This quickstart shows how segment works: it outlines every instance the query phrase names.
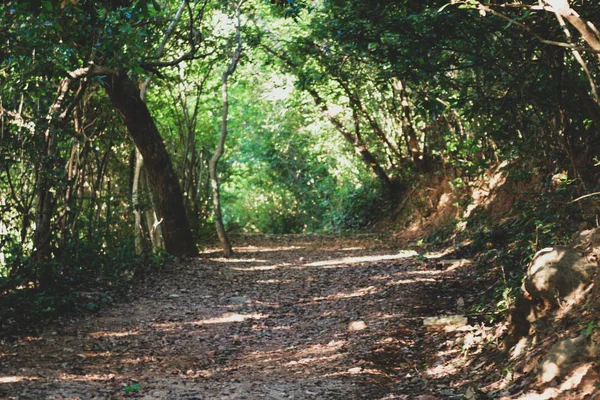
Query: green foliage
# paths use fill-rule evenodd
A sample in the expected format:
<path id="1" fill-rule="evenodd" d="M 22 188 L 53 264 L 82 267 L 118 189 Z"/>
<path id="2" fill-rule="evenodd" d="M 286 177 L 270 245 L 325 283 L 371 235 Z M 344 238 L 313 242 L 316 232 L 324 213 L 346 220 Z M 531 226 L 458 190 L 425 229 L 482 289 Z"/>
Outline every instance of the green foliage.
<path id="1" fill-rule="evenodd" d="M 504 311 L 510 303 L 527 261 L 541 247 L 565 242 L 580 221 L 592 222 L 599 210 L 591 197 L 572 204 L 571 199 L 596 190 L 600 142 L 597 102 L 590 90 L 600 73 L 598 59 L 582 51 L 588 70 L 584 72 L 571 51 L 542 43 L 516 23 L 526 24 L 548 40 L 563 40 L 564 32 L 555 20 L 519 7 L 498 7 L 506 19 L 482 13 L 471 0 L 448 5 L 446 1 L 405 2 L 274 0 L 244 3 L 242 8 L 244 52 L 237 73 L 230 82 L 230 131 L 220 171 L 225 219 L 229 229 L 275 233 L 363 229 L 393 210 L 383 177 L 411 189 L 426 176 L 452 176 L 451 186 L 457 193 L 469 189 L 472 180 L 503 160 L 529 166 L 509 169 L 514 188 L 539 180 L 516 200 L 508 217 L 495 221 L 483 207 L 471 214 L 462 235 L 473 243 L 460 249 L 503 271 L 503 277 L 485 306 Z M 94 65 L 125 71 L 138 82 L 153 78 L 146 99 L 178 172 L 190 221 L 199 241 L 213 236 L 207 163 L 215 149 L 221 121 L 220 75 L 229 62 L 232 43 L 230 1 L 190 2 L 181 19 L 172 24 L 179 1 L 28 1 L 5 1 L 0 12 L 0 93 L 0 289 L 3 317 L 25 323 L 75 309 L 96 310 L 105 300 L 83 300 L 82 293 L 133 282 L 144 266 L 134 253 L 133 147 L 101 87 L 108 77 L 89 76 L 73 82 L 56 111 L 57 88 L 70 71 Z M 49 193 L 50 259 L 36 262 L 35 238 L 41 193 Z M 153 178 L 142 171 L 138 210 L 152 214 L 155 205 L 147 183 Z M 455 220 L 430 232 L 429 242 L 441 242 L 454 235 Z M 578 3 L 578 12 L 592 20 L 600 18 L 600 7 L 593 2 Z M 51 287 L 42 291 L 38 286 L 42 269 L 50 271 Z M 154 56 L 170 26 L 163 57 Z M 415 201 L 418 205 L 430 203 L 425 189 Z M 56 140 L 56 151 L 48 152 L 47 137 Z M 155 251 L 156 262 L 165 255 Z"/>
<path id="2" fill-rule="evenodd" d="M 124 386 L 123 389 L 124 391 L 128 393 L 139 392 L 141 388 L 139 384 L 138 383 L 134 383 L 134 384 Z"/>
<path id="3" fill-rule="evenodd" d="M 390 204 L 386 202 L 383 190 L 377 181 L 371 180 L 355 186 L 346 185 L 333 194 L 329 209 L 325 215 L 326 229 L 352 231 L 366 228 L 375 222 L 383 219 L 387 214 L 388 208 Z"/>
<path id="4" fill-rule="evenodd" d="M 43 267 L 24 255 L 17 245 L 4 249 L 5 260 L 0 271 L 0 321 L 4 321 L 0 327 L 1 334 L 11 334 L 18 330 L 36 328 L 57 317 L 67 314 L 85 313 L 94 311 L 111 302 L 113 297 L 121 288 L 132 283 L 135 276 L 148 268 L 135 255 L 132 250 L 133 244 L 121 242 L 120 248 L 107 248 L 101 238 L 96 238 L 91 242 L 81 239 L 74 240 L 67 243 L 60 249 L 60 253 L 48 263 L 51 271 L 53 284 L 47 290 L 42 290 L 35 285 L 35 278 L 38 270 Z"/>
<path id="5" fill-rule="evenodd" d="M 582 332 L 585 336 L 591 336 L 596 329 L 597 329 L 598 325 L 595 320 L 593 320 L 589 322 L 587 326 Z"/>
<path id="6" fill-rule="evenodd" d="M 521 183 L 527 185 L 527 191 L 515 191 L 518 196 L 510 212 L 499 221 L 494 220 L 484 213 L 475 213 L 469 218 L 466 231 L 461 233 L 461 237 L 472 239 L 472 243 L 460 251 L 462 255 L 477 256 L 479 264 L 483 266 L 481 274 L 496 280 L 492 290 L 484 297 L 479 299 L 478 310 L 491 310 L 495 316 L 504 315 L 513 303 L 520 290 L 526 267 L 531 261 L 536 252 L 543 248 L 570 243 L 572 235 L 582 221 L 583 216 L 577 206 L 568 200 L 577 195 L 577 182 L 567 178 L 567 173 L 549 174 L 541 182 L 531 179 L 539 174 L 537 171 L 512 167 L 509 174 L 509 181 L 517 185 Z"/>

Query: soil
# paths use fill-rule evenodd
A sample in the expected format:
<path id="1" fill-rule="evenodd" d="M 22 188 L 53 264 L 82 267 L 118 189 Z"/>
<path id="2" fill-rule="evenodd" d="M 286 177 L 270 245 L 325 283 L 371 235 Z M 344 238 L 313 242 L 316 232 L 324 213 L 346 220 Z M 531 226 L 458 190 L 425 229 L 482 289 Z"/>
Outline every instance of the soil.
<path id="1" fill-rule="evenodd" d="M 173 261 L 154 283 L 137 288 L 130 301 L 114 305 L 94 315 L 58 324 L 38 335 L 0 342 L 0 399 L 404 399 L 476 398 L 480 386 L 503 378 L 482 354 L 483 347 L 489 348 L 498 335 L 470 314 L 468 326 L 425 328 L 424 317 L 464 314 L 487 288 L 467 263 L 419 258 L 385 238 L 366 234 L 350 236 L 335 235 L 251 236 L 238 240 L 235 256 L 226 260 L 217 249 L 207 251 L 197 258 Z"/>

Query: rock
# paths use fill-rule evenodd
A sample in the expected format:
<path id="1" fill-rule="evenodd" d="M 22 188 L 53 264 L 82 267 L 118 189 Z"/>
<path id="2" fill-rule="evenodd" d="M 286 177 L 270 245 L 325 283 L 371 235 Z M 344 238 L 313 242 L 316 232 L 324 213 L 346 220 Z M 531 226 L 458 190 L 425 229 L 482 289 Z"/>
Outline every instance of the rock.
<path id="1" fill-rule="evenodd" d="M 448 316 L 430 317 L 424 318 L 423 322 L 424 326 L 463 326 L 468 324 L 468 318 L 461 315 L 450 315 Z"/>
<path id="2" fill-rule="evenodd" d="M 533 300 L 540 301 L 553 308 L 558 307 L 557 299 L 565 301 L 570 300 L 570 296 L 576 292 L 576 290 L 586 284 L 591 277 L 596 266 L 595 263 L 588 262 L 585 258 L 571 248 L 563 246 L 556 246 L 558 247 L 543 249 L 537 253 L 529 267 L 528 272 L 523 284 L 523 290 L 526 295 Z"/>
<path id="3" fill-rule="evenodd" d="M 530 335 L 544 327 L 545 319 L 557 310 L 567 312 L 572 308 L 568 306 L 579 304 L 587 297 L 586 289 L 591 283 L 597 264 L 592 262 L 571 247 L 561 246 L 543 249 L 536 254 L 530 265 L 522 286 L 522 293 L 518 295 L 509 317 L 509 333 L 505 340 L 506 348 L 508 350 L 518 343 L 521 338 Z M 574 243 L 584 242 L 595 235 L 595 231 L 581 235 L 582 239 Z"/>
<path id="4" fill-rule="evenodd" d="M 357 321 L 353 321 L 349 324 L 348 329 L 349 332 L 360 331 L 361 331 L 367 328 L 367 326 L 365 322 L 361 320 Z"/>
<path id="5" fill-rule="evenodd" d="M 598 354 L 598 348 L 589 340 L 589 336 L 585 335 L 581 335 L 576 338 L 563 340 L 554 344 L 540 365 L 538 376 L 541 383 L 546 383 L 550 382 L 556 378 L 560 378 L 566 375 L 574 365 L 585 362 Z"/>

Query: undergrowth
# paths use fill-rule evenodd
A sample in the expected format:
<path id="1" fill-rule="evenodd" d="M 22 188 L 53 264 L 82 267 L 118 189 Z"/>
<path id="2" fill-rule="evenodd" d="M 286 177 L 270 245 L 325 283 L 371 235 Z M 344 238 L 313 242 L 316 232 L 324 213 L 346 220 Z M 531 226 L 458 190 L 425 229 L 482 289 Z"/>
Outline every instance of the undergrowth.
<path id="1" fill-rule="evenodd" d="M 493 215 L 486 210 L 484 206 L 477 208 L 465 219 L 451 219 L 431 230 L 423 241 L 431 246 L 437 245 L 454 246 L 453 257 L 469 257 L 475 261 L 481 280 L 489 283 L 489 287 L 472 307 L 471 311 L 476 314 L 487 315 L 490 323 L 505 317 L 520 290 L 527 267 L 537 251 L 546 247 L 569 244 L 573 233 L 583 226 L 594 226 L 596 210 L 593 206 L 589 209 L 572 200 L 580 195 L 578 182 L 565 174 L 548 174 L 522 192 L 515 192 L 516 198 L 509 212 L 501 216 Z M 530 179 L 533 172 L 516 169 L 509 171 L 509 178 L 513 183 Z"/>
<path id="2" fill-rule="evenodd" d="M 0 276 L 0 336 L 9 337 L 36 331 L 57 318 L 84 314 L 97 311 L 125 293 L 128 288 L 162 265 L 168 256 L 158 252 L 151 261 L 145 263 L 134 254 L 132 244 L 124 244 L 118 248 L 109 250 L 101 244 L 91 244 L 78 241 L 72 241 L 66 245 L 50 260 L 52 275 L 52 284 L 44 288 L 34 284 L 36 275 L 42 266 L 36 264 L 30 259 L 21 255 L 18 246 L 9 249 Z"/>

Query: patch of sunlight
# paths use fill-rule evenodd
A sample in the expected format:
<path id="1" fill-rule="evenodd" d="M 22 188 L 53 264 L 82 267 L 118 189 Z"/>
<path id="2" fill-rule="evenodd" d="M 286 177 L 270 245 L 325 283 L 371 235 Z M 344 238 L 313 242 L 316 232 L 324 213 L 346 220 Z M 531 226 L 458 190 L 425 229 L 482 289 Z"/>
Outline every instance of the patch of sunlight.
<path id="1" fill-rule="evenodd" d="M 436 282 L 436 280 L 432 278 L 416 278 L 414 279 L 409 279 L 393 280 L 389 282 L 386 283 L 386 286 L 394 286 L 399 285 L 410 284 L 420 282 Z"/>
<path id="2" fill-rule="evenodd" d="M 92 358 L 96 358 L 109 357 L 113 354 L 109 351 L 105 351 L 103 352 L 91 352 L 81 353 L 75 354 L 79 357 L 83 359 Z"/>
<path id="3" fill-rule="evenodd" d="M 239 253 L 250 252 L 266 252 L 281 251 L 300 250 L 306 248 L 303 246 L 291 246 L 269 247 L 263 247 L 249 246 L 244 247 L 235 247 L 234 250 Z"/>
<path id="4" fill-rule="evenodd" d="M 269 266 L 265 266 L 245 267 L 247 268 L 239 267 L 233 267 L 230 269 L 237 271 L 246 271 L 244 272 L 253 271 L 259 271 L 274 270 L 280 267 L 278 266 L 280 265 L 267 265 Z"/>
<path id="5" fill-rule="evenodd" d="M 383 320 L 388 319 L 400 318 L 404 318 L 406 316 L 403 314 L 384 314 L 380 316 L 379 319 Z"/>
<path id="6" fill-rule="evenodd" d="M 217 317 L 193 322 L 192 325 L 218 324 L 223 323 L 238 322 L 242 322 L 251 319 L 260 319 L 268 317 L 262 314 L 257 313 L 247 314 L 243 314 L 233 313 L 227 312 Z"/>
<path id="7" fill-rule="evenodd" d="M 58 378 L 59 381 L 82 382 L 86 381 L 105 381 L 114 379 L 114 374 L 91 374 L 79 375 L 63 373 Z"/>
<path id="8" fill-rule="evenodd" d="M 341 251 L 352 251 L 365 250 L 365 247 L 348 247 L 346 248 L 342 248 Z"/>
<path id="9" fill-rule="evenodd" d="M 438 270 L 417 270 L 413 271 L 409 271 L 405 273 L 408 275 L 438 275 L 443 273 L 446 271 Z"/>
<path id="10" fill-rule="evenodd" d="M 561 384 L 560 389 L 562 391 L 572 390 L 577 388 L 592 367 L 592 363 L 587 363 L 576 368 L 568 378 Z"/>
<path id="11" fill-rule="evenodd" d="M 437 259 L 447 255 L 456 250 L 452 247 L 448 247 L 439 251 L 433 252 L 427 252 L 427 254 L 423 256 L 428 259 Z"/>
<path id="12" fill-rule="evenodd" d="M 281 325 L 283 326 L 278 326 L 272 327 L 269 329 L 273 331 L 286 330 L 291 330 L 292 328 L 292 326 L 288 325 Z"/>
<path id="13" fill-rule="evenodd" d="M 180 330 L 182 325 L 180 323 L 174 322 L 165 322 L 163 323 L 153 323 L 152 326 L 155 329 L 159 329 L 164 332 L 170 332 Z"/>
<path id="14" fill-rule="evenodd" d="M 452 375 L 458 372 L 457 368 L 455 366 L 448 364 L 438 364 L 427 369 L 426 374 L 437 378 L 448 377 L 446 376 Z"/>
<path id="15" fill-rule="evenodd" d="M 39 378 L 31 376 L 32 377 L 26 376 L 0 376 L 0 384 L 15 383 L 27 380 L 25 381 L 39 380 Z"/>
<path id="16" fill-rule="evenodd" d="M 331 361 L 333 361 L 337 359 L 343 358 L 343 354 L 334 354 L 332 355 L 316 357 L 310 357 L 304 358 L 297 360 L 291 361 L 283 365 L 290 366 L 294 366 L 301 365 L 312 364 L 316 362 Z"/>
<path id="17" fill-rule="evenodd" d="M 38 337 L 26 336 L 19 340 L 18 343 L 31 342 L 43 341 L 45 339 L 42 337 Z"/>
<path id="18" fill-rule="evenodd" d="M 391 337 L 385 337 L 375 343 L 380 344 L 388 344 L 396 342 L 398 342 L 398 339 Z"/>
<path id="19" fill-rule="evenodd" d="M 292 329 L 292 326 L 288 325 L 280 325 L 282 326 L 277 326 L 269 327 L 270 332 L 271 331 L 288 331 Z M 251 331 L 256 332 L 260 332 L 264 331 L 265 327 L 256 325 L 251 327 Z"/>
<path id="20" fill-rule="evenodd" d="M 353 264 L 365 262 L 371 262 L 387 260 L 393 260 L 407 258 L 411 257 L 411 255 L 403 254 L 392 254 L 388 255 L 371 256 L 351 257 L 347 257 L 333 260 L 321 261 L 305 264 L 306 267 L 317 267 L 332 268 L 336 268 L 340 265 L 345 264 Z"/>
<path id="21" fill-rule="evenodd" d="M 208 260 L 213 261 L 214 261 L 226 263 L 264 263 L 268 261 L 266 260 L 252 258 L 250 259 L 238 259 L 224 258 L 220 257 L 222 258 L 212 258 Z"/>
<path id="22" fill-rule="evenodd" d="M 413 250 L 401 250 L 397 253 L 399 254 L 408 257 L 414 257 L 419 255 L 419 253 L 417 251 Z"/>
<path id="23" fill-rule="evenodd" d="M 243 359 L 243 365 L 250 366 L 254 367 L 258 364 L 262 364 L 279 363 L 284 353 L 280 349 L 275 351 L 265 351 L 267 352 L 258 351 L 252 352 L 246 355 Z"/>
<path id="24" fill-rule="evenodd" d="M 139 331 L 135 331 L 115 332 L 109 332 L 99 331 L 101 332 L 96 332 L 88 334 L 93 338 L 101 338 L 110 337 L 114 338 L 130 336 L 139 334 Z"/>
<path id="25" fill-rule="evenodd" d="M 354 292 L 350 293 L 338 293 L 323 297 L 314 297 L 311 301 L 315 301 L 334 300 L 343 299 L 356 297 L 360 297 L 376 293 L 378 291 L 376 287 L 372 286 L 367 287 L 359 289 Z"/>
<path id="26" fill-rule="evenodd" d="M 290 283 L 293 281 L 291 280 L 272 279 L 267 279 L 269 280 L 257 280 L 256 283 L 267 284 L 275 284 Z"/>
<path id="27" fill-rule="evenodd" d="M 377 369 L 358 367 L 354 367 L 345 371 L 326 374 L 322 376 L 327 377 L 337 377 L 341 376 L 360 375 L 378 375 L 385 376 L 385 374 Z"/>
<path id="28" fill-rule="evenodd" d="M 342 340 L 333 340 L 326 344 L 315 344 L 304 349 L 300 350 L 295 353 L 296 357 L 297 356 L 302 358 L 300 359 L 309 358 L 323 357 L 327 355 L 335 352 L 336 353 L 346 345 L 348 341 Z"/>
<path id="29" fill-rule="evenodd" d="M 510 358 L 514 360 L 516 358 L 521 356 L 529 346 L 531 343 L 530 344 L 530 339 L 528 337 L 524 337 L 519 340 L 519 341 L 513 348 L 511 352 L 511 356 Z"/>
<path id="30" fill-rule="evenodd" d="M 515 399 L 517 400 L 546 400 L 560 398 L 570 398 L 566 392 L 571 391 L 578 388 L 582 382 L 582 381 L 592 367 L 591 362 L 580 366 L 571 373 L 559 387 L 551 387 L 546 389 L 541 393 L 531 392 L 524 394 Z M 587 398 L 586 395 L 592 394 L 596 390 L 595 386 L 589 385 L 584 385 L 579 390 L 580 398 Z M 508 400 L 508 397 L 503 397 L 502 400 Z"/>

